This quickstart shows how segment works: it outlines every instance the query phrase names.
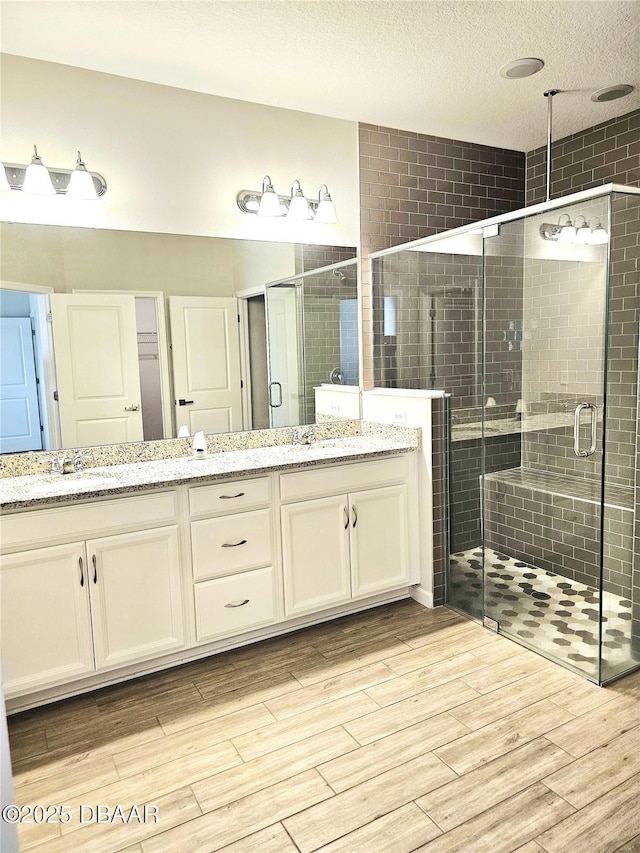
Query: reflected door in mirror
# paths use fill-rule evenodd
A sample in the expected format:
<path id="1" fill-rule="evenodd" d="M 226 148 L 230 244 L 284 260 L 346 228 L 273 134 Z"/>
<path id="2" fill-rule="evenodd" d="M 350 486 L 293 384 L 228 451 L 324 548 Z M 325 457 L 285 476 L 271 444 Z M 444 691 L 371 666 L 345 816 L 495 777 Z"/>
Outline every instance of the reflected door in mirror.
<path id="1" fill-rule="evenodd" d="M 295 284 L 285 284 L 266 288 L 266 301 L 268 332 L 269 409 L 270 426 L 274 428 L 301 424 L 300 404 L 301 378 L 301 367 L 299 353 L 301 342 L 300 316 L 298 295 L 299 289 Z"/>
<path id="2" fill-rule="evenodd" d="M 104 294 L 52 294 L 51 299 L 54 345 L 58 390 L 62 447 L 83 447 L 143 440 L 140 386 L 137 351 L 135 302 L 133 296 Z"/>
<path id="3" fill-rule="evenodd" d="M 242 400 L 237 301 L 233 298 L 199 297 L 169 297 L 169 305 L 176 422 L 176 430 L 186 426 L 191 435 L 201 430 L 207 433 L 222 433 L 242 430 Z"/>
<path id="4" fill-rule="evenodd" d="M 31 319 L 27 317 L 1 317 L 0 325 L 0 453 L 42 450 L 42 444 L 34 348 Z"/>

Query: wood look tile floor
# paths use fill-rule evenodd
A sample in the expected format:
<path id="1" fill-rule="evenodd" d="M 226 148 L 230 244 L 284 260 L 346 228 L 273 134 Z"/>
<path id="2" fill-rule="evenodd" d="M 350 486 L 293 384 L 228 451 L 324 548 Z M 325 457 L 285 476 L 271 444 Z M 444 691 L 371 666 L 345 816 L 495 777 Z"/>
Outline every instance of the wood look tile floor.
<path id="1" fill-rule="evenodd" d="M 444 608 L 428 611 L 409 599 L 11 717 L 9 723 L 17 804 L 67 805 L 71 822 L 20 825 L 21 849 L 45 853 L 210 853 L 411 853 L 615 853 L 640 853 L 640 672 L 602 689 Z M 158 822 L 96 823 L 86 806 L 157 806 Z"/>

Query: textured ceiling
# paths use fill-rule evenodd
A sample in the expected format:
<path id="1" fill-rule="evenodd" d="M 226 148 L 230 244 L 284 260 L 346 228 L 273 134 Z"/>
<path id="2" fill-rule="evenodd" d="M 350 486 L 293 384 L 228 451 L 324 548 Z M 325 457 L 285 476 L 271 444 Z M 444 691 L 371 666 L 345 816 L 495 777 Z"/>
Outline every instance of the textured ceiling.
<path id="1" fill-rule="evenodd" d="M 527 151 L 544 144 L 546 135 L 546 88 L 562 90 L 554 100 L 554 138 L 559 138 L 640 107 L 640 3 L 623 0 L 451 0 L 346 0 L 342 2 L 270 0 L 127 0 L 1 0 L 1 51 L 193 90 L 351 120 Z M 497 72 L 508 61 L 525 55 L 544 59 L 544 71 L 526 80 L 505 80 Z M 629 97 L 602 105 L 589 101 L 592 90 L 618 83 L 629 83 L 637 87 Z"/>

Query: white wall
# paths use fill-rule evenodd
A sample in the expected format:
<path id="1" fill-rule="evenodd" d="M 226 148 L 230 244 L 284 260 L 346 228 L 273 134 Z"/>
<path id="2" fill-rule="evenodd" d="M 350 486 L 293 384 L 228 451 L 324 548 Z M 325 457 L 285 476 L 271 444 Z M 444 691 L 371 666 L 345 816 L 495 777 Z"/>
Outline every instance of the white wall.
<path id="1" fill-rule="evenodd" d="M 162 291 L 167 295 L 233 296 L 235 292 L 295 274 L 295 245 L 287 243 L 197 237 L 188 235 L 96 229 L 0 222 L 0 280 L 49 286 L 57 292 L 71 292 L 75 289 L 141 290 Z"/>
<path id="2" fill-rule="evenodd" d="M 89 169 L 103 174 L 108 184 L 107 194 L 97 202 L 82 202 L 64 198 L 29 197 L 18 192 L 0 193 L 0 220 L 270 240 L 356 246 L 359 235 L 357 123 L 187 91 L 57 64 L 6 55 L 2 57 L 2 138 L 0 156 L 4 162 L 27 164 L 35 142 L 46 166 L 72 169 L 79 148 Z M 339 222 L 335 225 L 267 220 L 241 213 L 235 200 L 241 189 L 259 189 L 265 173 L 269 173 L 278 192 L 288 194 L 292 179 L 299 179 L 307 196 L 315 196 L 321 183 L 326 183 L 337 206 Z"/>

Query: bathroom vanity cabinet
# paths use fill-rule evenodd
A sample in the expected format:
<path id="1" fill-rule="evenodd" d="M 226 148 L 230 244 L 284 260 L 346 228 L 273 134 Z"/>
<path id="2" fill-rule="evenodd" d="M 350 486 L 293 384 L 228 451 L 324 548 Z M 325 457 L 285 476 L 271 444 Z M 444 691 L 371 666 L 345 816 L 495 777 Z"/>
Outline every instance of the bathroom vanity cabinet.
<path id="1" fill-rule="evenodd" d="M 305 471 L 281 475 L 283 563 L 285 612 L 287 616 L 299 615 L 410 583 L 407 472 L 402 457 L 359 466 L 337 466 L 329 471 Z"/>
<path id="2" fill-rule="evenodd" d="M 157 514 L 144 506 L 145 497 L 126 498 L 8 516 L 3 520 L 3 550 L 26 544 L 35 537 L 46 547 L 24 549 L 0 558 L 4 692 L 8 697 L 70 680 L 81 676 L 151 658 L 185 647 L 185 623 L 182 585 L 183 565 L 180 554 L 180 531 L 178 523 L 165 526 L 168 516 L 177 523 L 177 504 L 174 492 L 155 494 L 151 503 Z M 123 533 L 138 515 L 137 525 L 147 528 Z M 75 541 L 55 546 L 51 543 L 73 536 Z M 92 538 L 77 540 L 83 532 Z"/>
<path id="3" fill-rule="evenodd" d="M 408 588 L 419 580 L 416 537 L 409 534 L 417 529 L 415 452 L 346 464 L 330 464 L 264 473 L 258 476 L 183 485 L 125 496 L 84 499 L 76 503 L 15 511 L 3 516 L 0 567 L 4 691 L 12 708 L 23 708 L 195 658 L 408 595 Z"/>

